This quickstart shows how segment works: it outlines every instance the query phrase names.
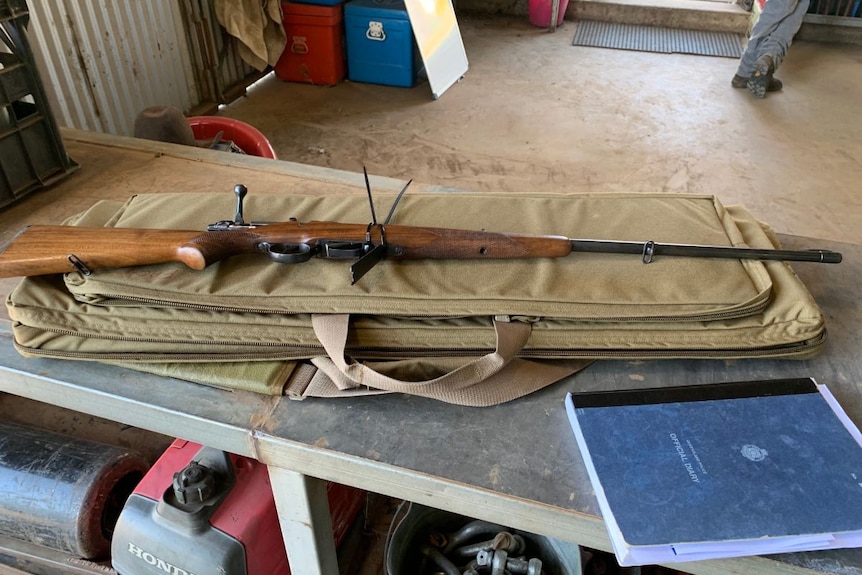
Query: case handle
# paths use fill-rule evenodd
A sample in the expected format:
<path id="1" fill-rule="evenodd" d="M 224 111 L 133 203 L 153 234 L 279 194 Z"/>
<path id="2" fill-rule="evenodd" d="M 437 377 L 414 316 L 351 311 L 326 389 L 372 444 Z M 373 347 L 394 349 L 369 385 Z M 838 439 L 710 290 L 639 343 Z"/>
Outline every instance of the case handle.
<path id="1" fill-rule="evenodd" d="M 439 377 L 423 381 L 405 381 L 396 379 L 375 371 L 366 365 L 346 360 L 345 353 L 350 316 L 346 314 L 313 314 L 312 323 L 316 335 L 328 354 L 328 358 L 347 379 L 341 378 L 336 382 L 341 390 L 364 386 L 394 392 L 415 393 L 417 389 L 431 387 L 458 390 L 484 381 L 503 370 L 525 346 L 531 334 L 531 325 L 526 322 L 493 320 L 496 334 L 496 347 L 495 351 L 467 363 Z"/>

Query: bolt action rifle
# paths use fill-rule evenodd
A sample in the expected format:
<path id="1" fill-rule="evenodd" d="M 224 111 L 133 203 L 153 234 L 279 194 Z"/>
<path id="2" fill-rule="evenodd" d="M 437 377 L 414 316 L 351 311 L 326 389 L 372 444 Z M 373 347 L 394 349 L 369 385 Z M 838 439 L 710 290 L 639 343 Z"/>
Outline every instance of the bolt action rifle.
<path id="1" fill-rule="evenodd" d="M 840 263 L 841 253 L 825 250 L 804 250 L 800 251 L 699 245 L 567 238 L 562 236 L 517 234 L 388 224 L 409 183 L 402 189 L 383 223 L 378 223 L 366 172 L 366 183 L 372 219 L 368 225 L 333 222 L 300 222 L 294 219 L 278 223 L 245 223 L 243 216 L 243 202 L 248 190 L 240 184 L 235 187 L 237 201 L 234 219 L 209 224 L 206 232 L 154 229 L 95 228 L 43 225 L 27 226 L 0 248 L 0 277 L 33 276 L 77 271 L 88 276 L 94 270 L 180 262 L 197 271 L 232 256 L 243 254 L 266 254 L 277 263 L 302 263 L 313 257 L 355 260 L 350 267 L 351 283 L 355 283 L 382 259 L 513 259 L 565 257 L 577 252 L 637 254 L 646 265 L 657 256 L 695 257 Z"/>

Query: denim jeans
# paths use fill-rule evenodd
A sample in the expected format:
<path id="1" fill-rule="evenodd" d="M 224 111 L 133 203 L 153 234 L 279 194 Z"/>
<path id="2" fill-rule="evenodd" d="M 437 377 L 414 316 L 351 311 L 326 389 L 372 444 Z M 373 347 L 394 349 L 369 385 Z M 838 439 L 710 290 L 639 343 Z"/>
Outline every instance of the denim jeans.
<path id="1" fill-rule="evenodd" d="M 792 41 L 801 26 L 803 18 L 808 9 L 810 0 L 768 0 L 765 4 L 762 12 L 752 31 L 747 47 L 741 58 L 737 73 L 740 76 L 749 77 L 753 74 L 755 63 L 759 57 L 767 54 L 771 56 L 776 70 L 781 64 Z"/>

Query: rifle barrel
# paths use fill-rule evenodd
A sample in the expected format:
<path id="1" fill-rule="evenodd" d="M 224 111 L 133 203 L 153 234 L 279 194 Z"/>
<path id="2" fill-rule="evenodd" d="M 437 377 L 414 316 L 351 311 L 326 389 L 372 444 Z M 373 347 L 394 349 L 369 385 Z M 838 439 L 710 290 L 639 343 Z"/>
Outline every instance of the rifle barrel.
<path id="1" fill-rule="evenodd" d="M 632 254 L 641 254 L 645 263 L 650 263 L 654 257 L 663 255 L 672 256 L 713 258 L 771 260 L 815 262 L 820 263 L 840 263 L 843 257 L 840 253 L 828 250 L 789 250 L 733 247 L 687 244 L 661 243 L 650 241 L 640 242 L 582 239 L 570 239 L 572 251 L 577 252 Z"/>

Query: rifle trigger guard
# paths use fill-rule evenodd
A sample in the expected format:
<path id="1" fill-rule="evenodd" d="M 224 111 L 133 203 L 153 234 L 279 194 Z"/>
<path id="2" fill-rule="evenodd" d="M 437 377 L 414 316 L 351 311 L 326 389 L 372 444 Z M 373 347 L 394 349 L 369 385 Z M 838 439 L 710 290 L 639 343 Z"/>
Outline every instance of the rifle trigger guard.
<path id="1" fill-rule="evenodd" d="M 310 245 L 303 243 L 292 244 L 286 243 L 281 243 L 271 244 L 263 241 L 258 247 L 262 250 L 266 251 L 272 261 L 291 264 L 307 262 L 314 254 L 315 250 Z"/>
<path id="2" fill-rule="evenodd" d="M 648 264 L 652 262 L 655 251 L 656 245 L 654 241 L 650 240 L 644 243 L 642 255 L 642 260 L 644 264 Z"/>

